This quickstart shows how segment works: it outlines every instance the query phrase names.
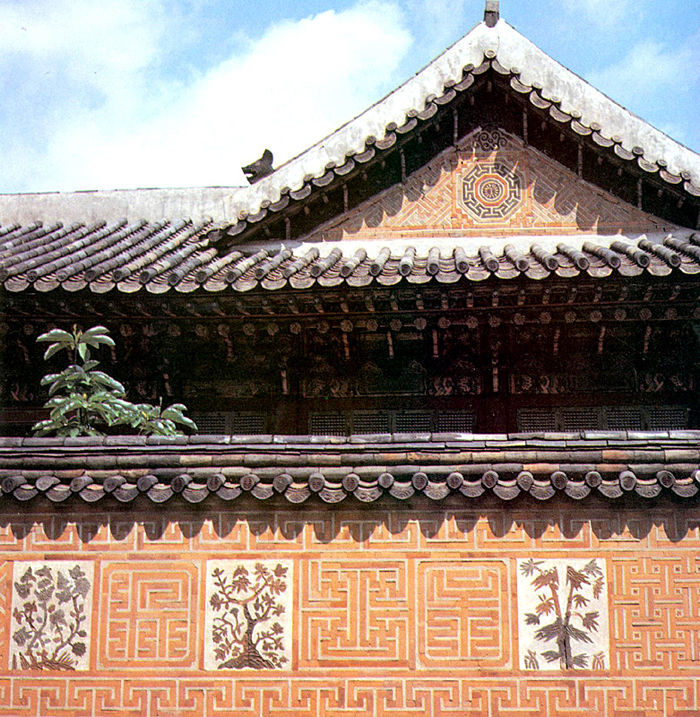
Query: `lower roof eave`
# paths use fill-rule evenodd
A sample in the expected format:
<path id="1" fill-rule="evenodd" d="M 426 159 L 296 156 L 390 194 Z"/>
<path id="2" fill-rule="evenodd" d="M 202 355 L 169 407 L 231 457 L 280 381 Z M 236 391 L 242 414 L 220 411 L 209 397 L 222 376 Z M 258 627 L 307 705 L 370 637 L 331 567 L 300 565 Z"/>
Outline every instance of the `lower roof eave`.
<path id="1" fill-rule="evenodd" d="M 614 500 L 628 494 L 650 500 L 668 494 L 684 499 L 695 499 L 700 490 L 700 431 L 641 432 L 637 431 L 491 435 L 461 434 L 382 434 L 346 436 L 243 436 L 36 438 L 0 438 L 0 487 L 5 504 L 45 498 L 53 502 L 74 501 L 131 503 L 141 496 L 156 504 L 181 499 L 190 504 L 217 498 L 229 501 L 249 494 L 262 501 L 278 494 L 293 504 L 313 500 L 334 504 L 351 497 L 368 504 L 386 495 L 401 501 L 422 494 L 437 502 L 453 496 L 469 501 L 491 494 L 506 502 L 525 494 L 542 501 L 561 495 L 579 501 L 596 495 Z"/>

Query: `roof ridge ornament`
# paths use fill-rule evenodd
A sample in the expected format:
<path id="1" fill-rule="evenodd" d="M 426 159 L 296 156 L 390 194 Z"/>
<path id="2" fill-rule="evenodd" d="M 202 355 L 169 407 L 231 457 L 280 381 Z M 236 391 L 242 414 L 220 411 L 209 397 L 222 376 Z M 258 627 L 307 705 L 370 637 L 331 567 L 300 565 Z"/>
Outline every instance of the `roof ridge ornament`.
<path id="1" fill-rule="evenodd" d="M 497 23 L 500 17 L 499 10 L 499 0 L 486 0 L 485 4 L 484 21 L 488 27 L 494 27 Z"/>
<path id="2" fill-rule="evenodd" d="M 262 157 L 249 165 L 242 167 L 242 171 L 251 185 L 259 181 L 264 177 L 270 174 L 274 171 L 273 166 L 273 154 L 269 149 L 265 149 Z"/>

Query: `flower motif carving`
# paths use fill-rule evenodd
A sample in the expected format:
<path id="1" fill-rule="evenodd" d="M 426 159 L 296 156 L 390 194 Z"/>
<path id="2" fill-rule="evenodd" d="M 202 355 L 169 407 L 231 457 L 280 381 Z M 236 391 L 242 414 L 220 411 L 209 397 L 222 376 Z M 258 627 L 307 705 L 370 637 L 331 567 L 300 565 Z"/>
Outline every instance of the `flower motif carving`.
<path id="1" fill-rule="evenodd" d="M 17 562 L 14 566 L 11 656 L 11 665 L 13 669 L 68 671 L 87 669 L 89 660 L 89 641 L 92 581 L 92 563 L 66 563 L 59 560 L 43 563 L 31 563 Z"/>

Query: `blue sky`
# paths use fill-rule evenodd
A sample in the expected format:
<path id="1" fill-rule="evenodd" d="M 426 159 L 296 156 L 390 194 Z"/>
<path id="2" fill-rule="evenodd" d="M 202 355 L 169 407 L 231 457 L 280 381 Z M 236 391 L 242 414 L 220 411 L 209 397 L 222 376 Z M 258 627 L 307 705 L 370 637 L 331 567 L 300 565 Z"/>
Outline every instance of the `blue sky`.
<path id="1" fill-rule="evenodd" d="M 278 164 L 297 154 L 397 86 L 471 28 L 483 15 L 484 0 L 154 0 L 0 0 L 0 160 L 0 192 L 61 191 L 142 187 L 233 185 L 245 183 L 240 169 L 270 147 Z M 622 104 L 694 150 L 700 151 L 700 3 L 696 0 L 501 0 L 501 16 L 545 51 Z"/>

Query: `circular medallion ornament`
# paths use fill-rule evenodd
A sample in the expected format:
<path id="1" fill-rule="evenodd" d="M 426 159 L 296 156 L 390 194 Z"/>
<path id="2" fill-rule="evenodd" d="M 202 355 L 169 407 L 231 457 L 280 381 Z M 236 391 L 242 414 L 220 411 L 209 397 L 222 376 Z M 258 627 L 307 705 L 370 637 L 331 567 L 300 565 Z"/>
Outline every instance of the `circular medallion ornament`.
<path id="1" fill-rule="evenodd" d="M 477 200 L 482 204 L 496 206 L 500 204 L 508 194 L 508 186 L 503 179 L 488 175 L 475 180 L 474 189 Z"/>
<path id="2" fill-rule="evenodd" d="M 468 170 L 462 177 L 460 203 L 463 209 L 473 216 L 478 219 L 494 220 L 503 219 L 510 215 L 521 203 L 522 194 L 520 177 L 511 169 L 500 163 L 485 165 L 477 165 Z"/>

